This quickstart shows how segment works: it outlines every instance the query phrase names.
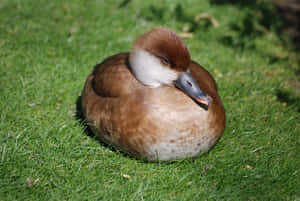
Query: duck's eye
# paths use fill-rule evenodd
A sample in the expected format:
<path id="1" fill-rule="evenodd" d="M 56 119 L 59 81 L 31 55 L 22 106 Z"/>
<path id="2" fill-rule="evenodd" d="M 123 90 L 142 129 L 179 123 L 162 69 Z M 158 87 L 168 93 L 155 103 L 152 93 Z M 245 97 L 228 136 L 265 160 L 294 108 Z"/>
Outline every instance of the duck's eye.
<path id="1" fill-rule="evenodd" d="M 192 83 L 188 81 L 187 80 L 187 84 L 191 87 L 192 87 Z"/>
<path id="2" fill-rule="evenodd" d="M 161 62 L 166 65 L 169 65 L 170 63 L 168 59 L 164 57 L 160 57 Z"/>

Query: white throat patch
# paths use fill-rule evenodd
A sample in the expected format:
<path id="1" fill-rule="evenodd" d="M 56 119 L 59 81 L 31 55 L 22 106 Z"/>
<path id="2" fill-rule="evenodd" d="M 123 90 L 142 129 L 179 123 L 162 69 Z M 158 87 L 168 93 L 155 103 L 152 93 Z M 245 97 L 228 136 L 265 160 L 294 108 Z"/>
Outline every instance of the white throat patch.
<path id="1" fill-rule="evenodd" d="M 176 71 L 170 69 L 162 65 L 158 58 L 157 58 L 146 51 L 141 49 L 133 49 L 131 53 L 130 52 L 130 56 L 129 60 L 132 71 L 136 78 L 138 80 L 143 83 L 143 84 L 148 86 L 154 88 L 158 87 L 163 84 L 167 85 L 171 85 L 176 78 L 177 80 L 178 74 Z"/>

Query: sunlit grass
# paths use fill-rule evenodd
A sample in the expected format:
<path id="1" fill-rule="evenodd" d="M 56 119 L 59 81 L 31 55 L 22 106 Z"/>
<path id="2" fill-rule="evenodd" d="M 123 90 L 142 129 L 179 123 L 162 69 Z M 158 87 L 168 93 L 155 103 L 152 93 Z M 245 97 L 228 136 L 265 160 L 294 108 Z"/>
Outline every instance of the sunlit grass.
<path id="1" fill-rule="evenodd" d="M 247 9 L 226 4 L 222 5 L 212 4 L 208 1 L 164 1 L 122 1 L 36 1 L 5 0 L 0 2 L 0 163 L 0 200 L 295 200 L 300 198 L 299 154 L 300 114 L 299 96 L 290 81 L 297 82 L 293 69 L 295 64 L 289 57 L 290 52 L 281 42 L 275 32 L 271 30 L 259 36 L 240 36 L 239 31 L 232 28 L 234 24 L 241 26 Z M 227 127 L 222 138 L 210 152 L 196 158 L 173 162 L 150 163 L 134 159 L 101 144 L 95 139 L 84 132 L 84 127 L 75 117 L 77 99 L 81 93 L 85 80 L 95 64 L 100 62 L 106 57 L 119 52 L 129 51 L 133 40 L 139 35 L 147 30 L 160 25 L 167 26 L 181 34 L 185 28 L 193 33 L 193 37 L 185 39 L 193 59 L 205 66 L 215 77 L 226 109 Z M 219 22 L 219 27 L 214 27 L 205 19 L 196 23 L 192 19 L 199 13 L 209 13 Z"/>

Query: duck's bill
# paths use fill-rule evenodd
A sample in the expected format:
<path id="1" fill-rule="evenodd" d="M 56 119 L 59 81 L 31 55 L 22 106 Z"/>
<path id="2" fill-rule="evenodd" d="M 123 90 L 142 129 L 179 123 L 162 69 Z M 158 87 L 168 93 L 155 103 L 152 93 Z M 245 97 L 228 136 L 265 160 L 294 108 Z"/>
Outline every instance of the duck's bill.
<path id="1" fill-rule="evenodd" d="M 204 105 L 209 106 L 211 102 L 210 98 L 208 97 L 202 97 L 201 99 L 199 98 L 194 98 L 196 101 Z"/>
<path id="2" fill-rule="evenodd" d="M 192 98 L 199 103 L 204 105 L 208 107 L 209 106 L 211 102 L 211 98 L 203 91 L 202 91 L 197 82 L 192 75 L 191 72 L 185 72 L 180 75 L 180 76 L 175 82 L 175 86 L 181 90 Z"/>

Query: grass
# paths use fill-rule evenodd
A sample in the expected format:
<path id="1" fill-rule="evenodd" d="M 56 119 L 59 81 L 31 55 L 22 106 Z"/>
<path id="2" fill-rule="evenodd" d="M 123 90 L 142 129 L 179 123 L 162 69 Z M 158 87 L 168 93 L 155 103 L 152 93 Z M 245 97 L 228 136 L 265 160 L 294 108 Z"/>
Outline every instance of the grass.
<path id="1" fill-rule="evenodd" d="M 249 22 L 247 16 L 255 13 L 251 7 L 223 3 L 219 4 L 214 1 L 135 1 L 87 1 L 1 0 L 0 5 L 0 166 L 0 200 L 300 200 L 300 157 L 300 114 L 299 81 L 294 72 L 297 67 L 294 56 L 289 47 L 282 43 L 276 31 L 276 24 L 261 30 L 259 15 Z M 80 96 L 85 80 L 95 64 L 100 62 L 106 57 L 116 53 L 129 50 L 134 39 L 143 32 L 159 25 L 168 26 L 181 34 L 184 27 L 194 33 L 193 37 L 185 39 L 193 59 L 205 66 L 215 77 L 226 109 L 227 127 L 222 138 L 211 151 L 196 158 L 172 162 L 158 162 L 152 163 L 134 159 L 101 144 L 94 138 L 87 135 L 79 120 L 75 118 L 76 108 L 76 100 Z M 209 21 L 203 19 L 196 23 L 192 21 L 195 15 L 206 12 L 219 21 L 219 27 L 212 26 Z"/>

